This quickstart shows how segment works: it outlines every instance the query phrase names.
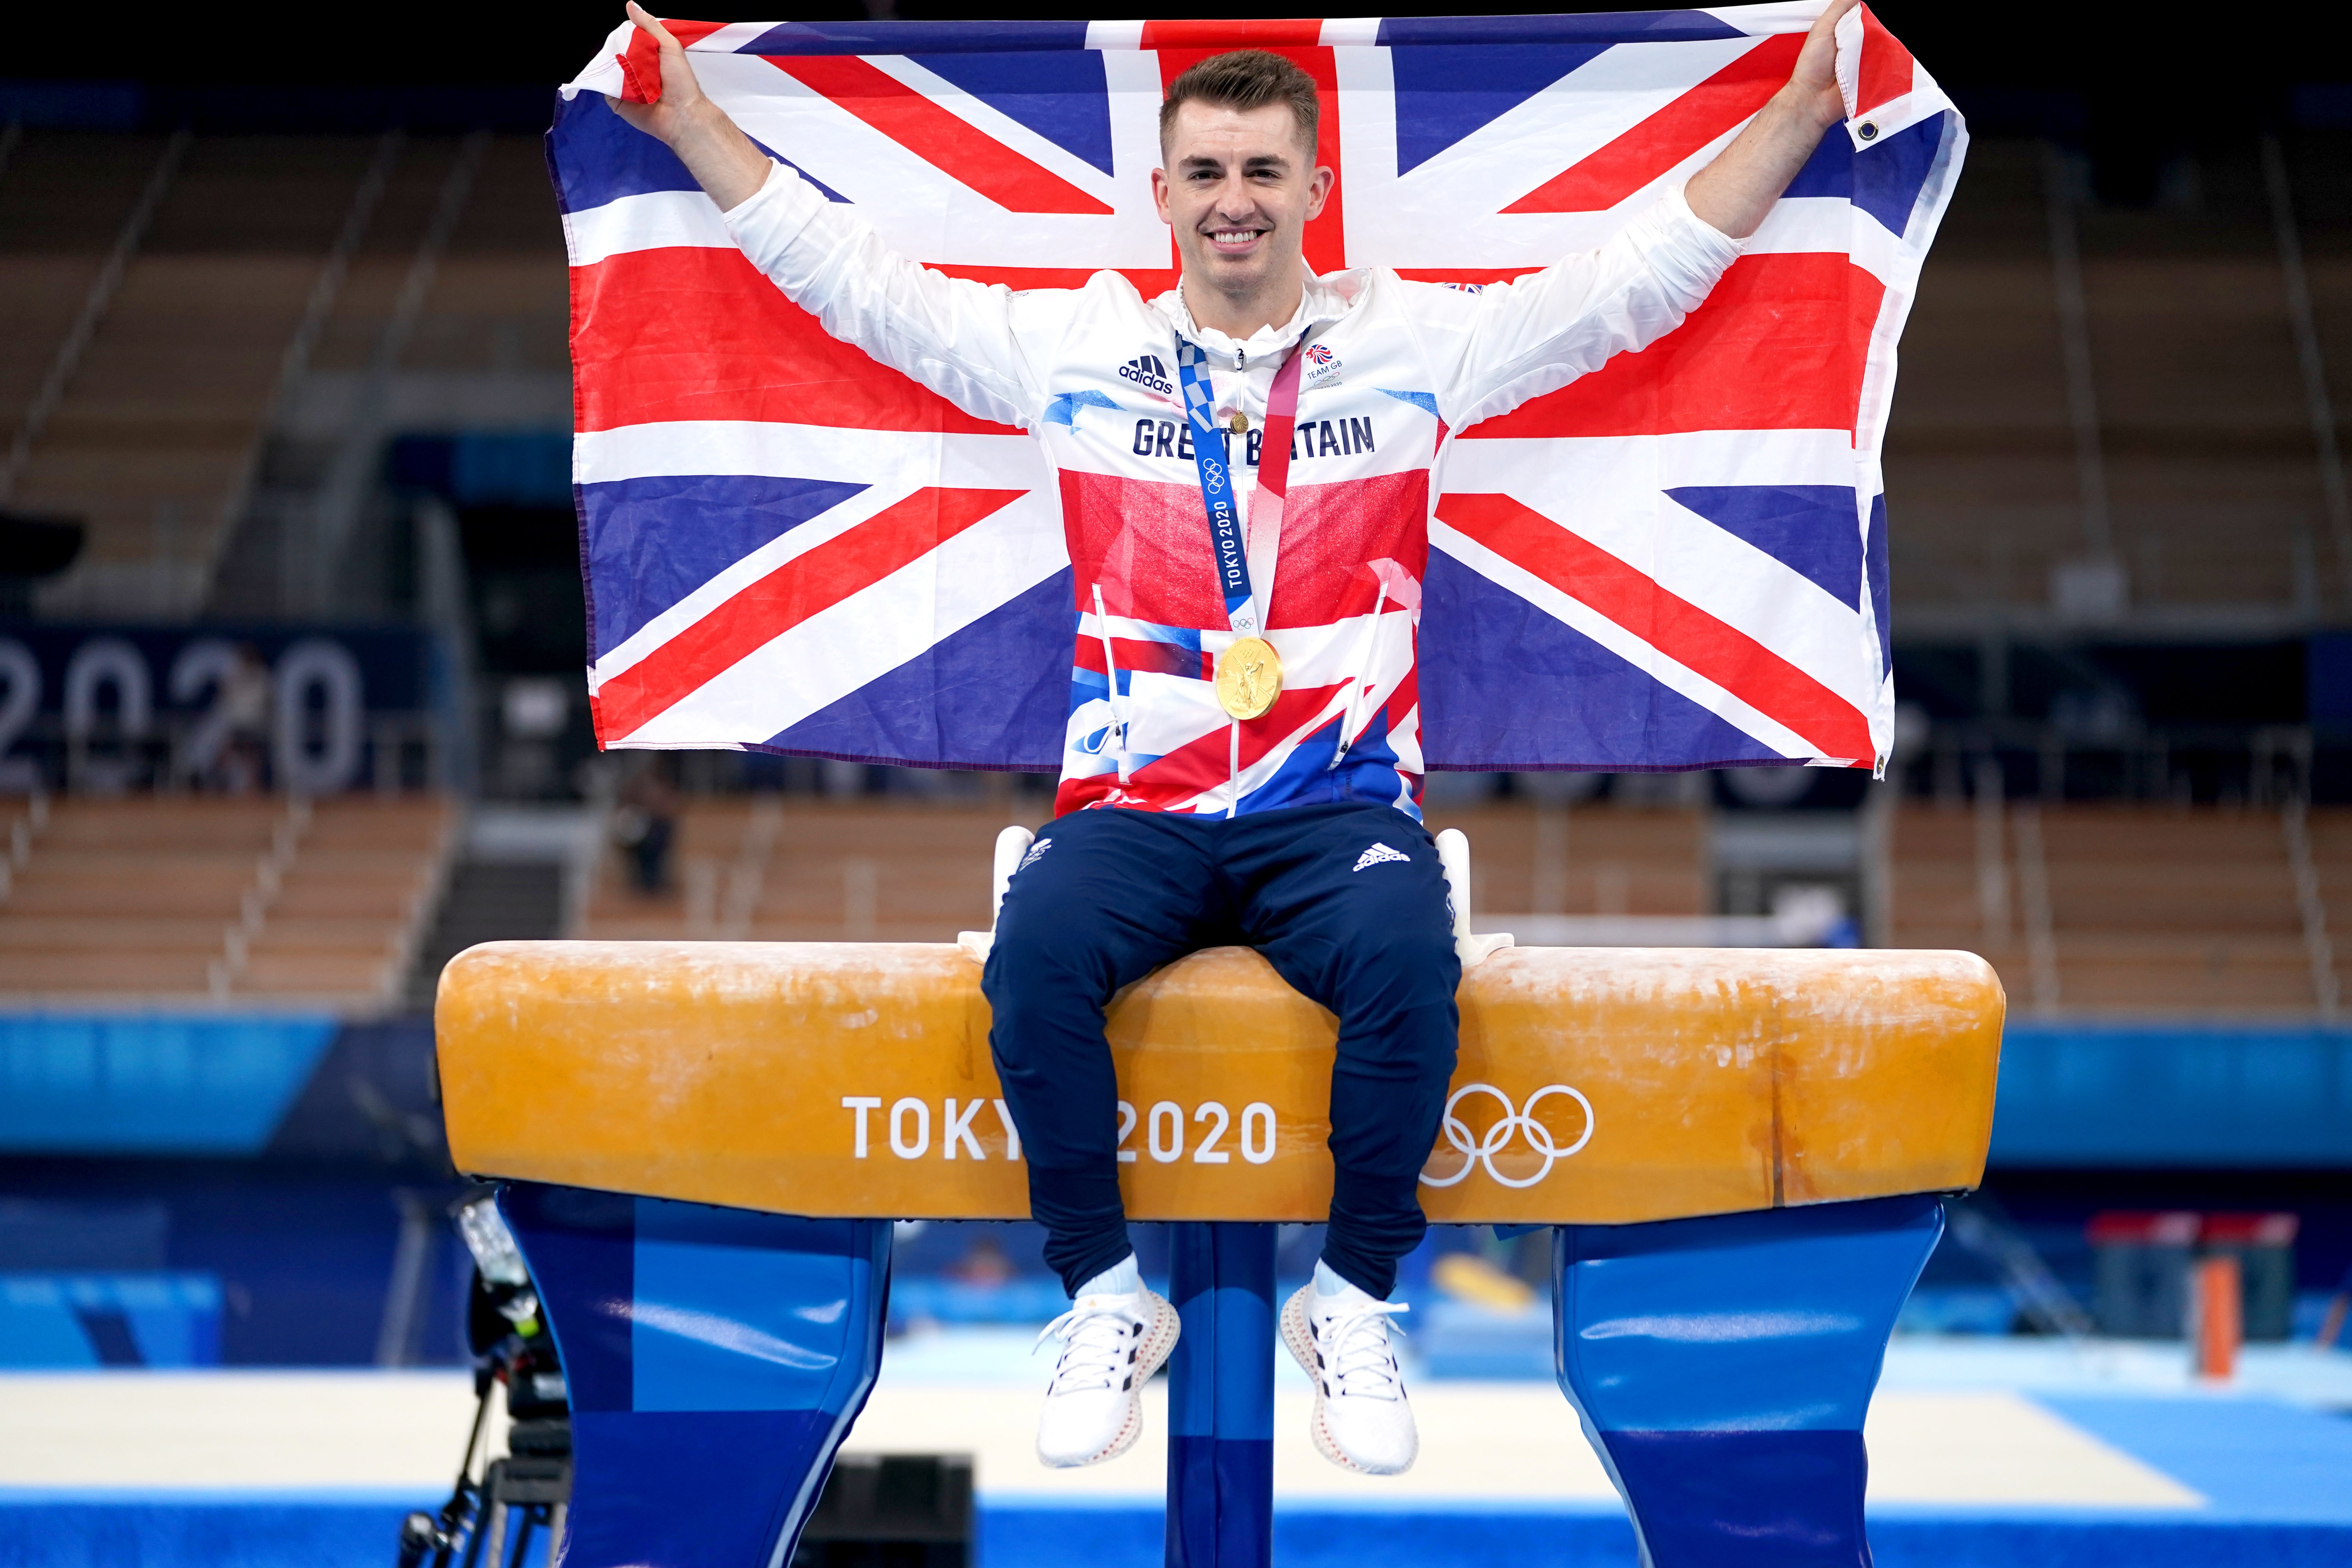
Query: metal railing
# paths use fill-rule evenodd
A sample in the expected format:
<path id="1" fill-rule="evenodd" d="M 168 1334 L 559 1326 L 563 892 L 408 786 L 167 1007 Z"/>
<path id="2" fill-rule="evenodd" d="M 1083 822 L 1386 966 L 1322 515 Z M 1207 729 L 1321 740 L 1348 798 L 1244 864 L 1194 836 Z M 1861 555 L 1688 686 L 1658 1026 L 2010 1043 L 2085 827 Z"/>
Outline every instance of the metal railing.
<path id="1" fill-rule="evenodd" d="M 183 129 L 170 138 L 118 234 L 115 244 L 88 291 L 81 309 L 60 343 L 47 372 L 23 416 L 5 461 L 0 461 L 0 503 L 9 500 L 29 465 L 33 450 L 60 403 L 116 296 L 129 268 L 181 167 L 194 138 Z"/>

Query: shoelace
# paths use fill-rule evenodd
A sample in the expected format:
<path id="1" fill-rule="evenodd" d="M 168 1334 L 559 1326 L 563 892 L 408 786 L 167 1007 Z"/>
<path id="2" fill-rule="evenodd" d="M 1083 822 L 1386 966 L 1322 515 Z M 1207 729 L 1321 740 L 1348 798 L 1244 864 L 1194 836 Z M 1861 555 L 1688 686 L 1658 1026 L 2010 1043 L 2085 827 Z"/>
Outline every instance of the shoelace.
<path id="1" fill-rule="evenodd" d="M 1119 1307 L 1097 1304 L 1119 1298 L 1085 1298 L 1045 1327 L 1033 1346 L 1033 1352 L 1051 1339 L 1061 1338 L 1063 1347 L 1047 1391 L 1048 1396 L 1077 1391 L 1116 1388 L 1128 1371 L 1135 1320 Z"/>
<path id="2" fill-rule="evenodd" d="M 1410 1310 L 1409 1304 L 1375 1301 L 1328 1321 L 1318 1336 L 1334 1391 L 1343 1395 L 1392 1400 L 1402 1396 L 1401 1379 L 1389 1341 L 1390 1319 Z"/>

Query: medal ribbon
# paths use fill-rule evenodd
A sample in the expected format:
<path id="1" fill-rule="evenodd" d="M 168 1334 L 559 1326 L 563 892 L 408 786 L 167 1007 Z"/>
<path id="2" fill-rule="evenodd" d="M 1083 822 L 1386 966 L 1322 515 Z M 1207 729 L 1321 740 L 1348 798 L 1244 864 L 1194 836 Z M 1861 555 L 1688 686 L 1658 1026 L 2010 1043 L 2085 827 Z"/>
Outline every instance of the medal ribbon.
<path id="1" fill-rule="evenodd" d="M 1232 631 L 1242 637 L 1262 637 L 1276 562 L 1301 371 L 1301 355 L 1296 346 L 1277 369 L 1270 393 L 1257 473 L 1258 488 L 1246 542 L 1241 525 L 1226 433 L 1213 423 L 1213 395 L 1201 348 L 1178 339 L 1178 368 L 1219 583 Z M 1255 579 L 1265 582 L 1264 596 L 1253 590 Z"/>

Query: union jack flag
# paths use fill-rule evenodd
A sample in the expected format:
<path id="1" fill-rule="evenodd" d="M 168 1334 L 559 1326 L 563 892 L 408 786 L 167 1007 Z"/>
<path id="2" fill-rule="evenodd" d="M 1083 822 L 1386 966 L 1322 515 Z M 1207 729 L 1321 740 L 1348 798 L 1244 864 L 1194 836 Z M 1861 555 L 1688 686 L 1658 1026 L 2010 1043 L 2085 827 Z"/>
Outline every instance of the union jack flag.
<path id="1" fill-rule="evenodd" d="M 1961 117 L 1866 9 L 1841 25 L 1838 72 L 1848 111 L 1702 308 L 1656 344 L 1459 435 L 1443 468 L 1421 631 L 1424 754 L 1437 769 L 1661 769 L 1789 762 L 1873 766 L 1891 743 L 1885 512 L 1879 460 L 1902 323 L 1967 145 Z M 748 264 L 680 163 L 611 112 L 604 94 L 643 97 L 656 64 L 649 40 L 625 26 L 562 98 L 549 143 L 572 261 L 576 489 L 592 621 L 590 686 L 604 746 L 748 748 L 926 766 L 1053 770 L 1062 756 L 1074 599 L 1055 490 L 1031 439 L 970 416 L 826 333 Z M 1317 271 L 1370 265 L 1475 289 L 1597 244 L 1715 155 L 1787 79 L 1818 4 L 1592 16 L 1213 22 L 671 24 L 708 90 L 753 138 L 907 254 L 948 273 L 1016 287 L 1076 287 L 1098 268 L 1123 271 L 1148 299 L 1175 282 L 1175 256 L 1149 190 L 1164 86 L 1197 59 L 1232 47 L 1272 48 L 1305 68 L 1322 92 L 1322 157 L 1340 177 L 1305 247 Z"/>

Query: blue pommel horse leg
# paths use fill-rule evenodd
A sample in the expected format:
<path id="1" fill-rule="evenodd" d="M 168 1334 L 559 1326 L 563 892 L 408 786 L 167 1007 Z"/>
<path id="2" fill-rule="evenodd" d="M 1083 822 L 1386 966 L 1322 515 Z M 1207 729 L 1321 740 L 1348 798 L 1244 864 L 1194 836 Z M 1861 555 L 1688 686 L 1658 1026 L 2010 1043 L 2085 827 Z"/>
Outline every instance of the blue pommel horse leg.
<path id="1" fill-rule="evenodd" d="M 1271 1559 L 1276 1312 L 1274 1268 L 1277 1226 L 1265 1223 L 1190 1222 L 1171 1225 L 1171 1296 L 1181 1317 L 1183 1331 L 1169 1367 L 1170 1394 L 1166 1550 L 1167 1568 L 1268 1568 Z"/>
<path id="2" fill-rule="evenodd" d="M 784 1568 L 879 1368 L 893 1226 L 885 1219 L 809 1219 L 515 1181 L 505 1184 L 500 1200 L 555 1332 L 572 1407 L 575 1499 L 558 1560 L 573 1568 Z"/>
<path id="3" fill-rule="evenodd" d="M 1943 1230 L 1941 1200 L 1923 1194 L 1637 1225 L 1559 1226 L 1554 1234 L 1555 1347 L 1559 1379 L 1632 1515 L 1646 1568 L 1870 1568 L 1863 1510 L 1866 1465 L 1862 1427 L 1895 1319 Z"/>

